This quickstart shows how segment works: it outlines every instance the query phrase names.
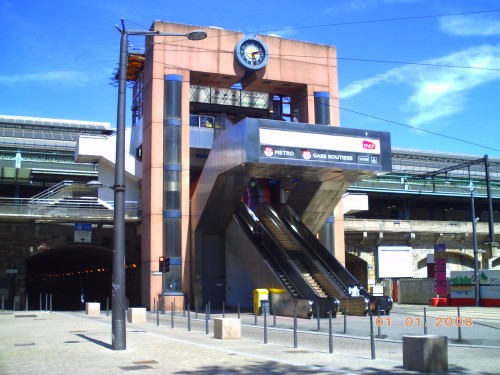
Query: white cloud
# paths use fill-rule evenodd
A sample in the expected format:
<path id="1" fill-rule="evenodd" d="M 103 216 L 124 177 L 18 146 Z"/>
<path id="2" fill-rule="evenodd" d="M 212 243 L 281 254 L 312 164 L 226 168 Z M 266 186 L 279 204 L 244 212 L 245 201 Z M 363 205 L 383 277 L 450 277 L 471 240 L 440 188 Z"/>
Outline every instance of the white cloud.
<path id="1" fill-rule="evenodd" d="M 500 70 L 453 68 L 449 66 L 457 66 L 481 68 L 500 68 L 500 46 L 493 46 L 485 45 L 467 49 L 439 58 L 425 61 L 421 63 L 441 66 L 417 65 L 408 65 L 390 70 L 384 73 L 364 80 L 353 82 L 340 91 L 339 98 L 344 99 L 358 95 L 377 85 L 384 84 L 403 84 L 411 87 L 412 93 L 402 105 L 402 109 L 411 114 L 406 123 L 414 126 L 421 126 L 442 118 L 458 113 L 465 105 L 467 94 L 476 87 L 489 82 L 500 79 Z"/>
<path id="2" fill-rule="evenodd" d="M 448 34 L 460 36 L 500 36 L 500 19 L 485 15 L 461 15 L 463 16 L 441 17 L 439 21 L 441 30 Z"/>
<path id="3" fill-rule="evenodd" d="M 95 78 L 93 73 L 90 73 L 78 71 L 52 71 L 54 72 L 36 73 L 29 73 L 10 75 L 0 75 L 0 85 L 19 85 L 35 83 L 48 85 L 67 86 L 81 86 Z"/>

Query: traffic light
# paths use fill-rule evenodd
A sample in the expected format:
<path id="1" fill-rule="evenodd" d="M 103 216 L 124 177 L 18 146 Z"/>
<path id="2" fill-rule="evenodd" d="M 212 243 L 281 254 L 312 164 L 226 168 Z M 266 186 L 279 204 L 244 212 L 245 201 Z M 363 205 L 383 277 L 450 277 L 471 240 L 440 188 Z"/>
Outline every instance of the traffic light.
<path id="1" fill-rule="evenodd" d="M 164 256 L 160 256 L 159 259 L 159 272 L 164 273 L 165 271 L 165 260 Z"/>
<path id="2" fill-rule="evenodd" d="M 170 270 L 170 257 L 166 257 L 168 258 L 165 258 L 164 263 L 164 272 L 169 272 Z"/>

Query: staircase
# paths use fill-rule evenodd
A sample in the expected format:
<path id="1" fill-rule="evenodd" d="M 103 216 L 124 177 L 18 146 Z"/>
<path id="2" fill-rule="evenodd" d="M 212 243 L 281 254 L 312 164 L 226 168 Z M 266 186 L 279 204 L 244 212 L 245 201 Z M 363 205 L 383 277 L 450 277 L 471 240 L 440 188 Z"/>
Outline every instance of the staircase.
<path id="1" fill-rule="evenodd" d="M 76 216 L 79 217 L 104 217 L 113 215 L 113 206 L 95 196 L 95 188 L 89 187 L 81 183 L 74 183 L 73 181 L 65 180 L 32 197 L 30 197 L 28 205 L 28 212 L 30 215 L 41 216 L 64 217 Z"/>
<path id="2" fill-rule="evenodd" d="M 297 242 L 294 238 L 290 238 L 287 234 L 279 229 L 279 227 L 274 224 L 271 218 L 263 217 L 261 220 L 263 224 L 266 228 L 273 236 L 287 253 L 297 267 L 304 278 L 314 291 L 317 296 L 323 298 L 327 298 L 329 297 L 322 288 L 317 281 L 307 270 L 297 257 L 294 255 L 299 255 L 302 250 Z"/>
<path id="3" fill-rule="evenodd" d="M 320 286 L 314 278 L 305 268 L 302 263 L 297 259 L 293 259 L 294 262 L 299 269 L 301 273 L 308 283 L 313 289 L 319 297 L 327 298 L 328 296 Z"/>

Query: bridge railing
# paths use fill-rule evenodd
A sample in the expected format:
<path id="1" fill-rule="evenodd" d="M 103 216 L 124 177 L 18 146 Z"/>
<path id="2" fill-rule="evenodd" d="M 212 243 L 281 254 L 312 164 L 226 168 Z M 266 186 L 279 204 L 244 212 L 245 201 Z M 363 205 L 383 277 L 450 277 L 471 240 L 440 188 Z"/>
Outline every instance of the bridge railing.
<path id="1" fill-rule="evenodd" d="M 80 199 L 57 199 L 39 198 L 37 206 L 33 206 L 33 201 L 29 198 L 0 198 L 0 217 L 16 217 L 52 219 L 64 218 L 69 219 L 73 218 L 78 219 L 84 218 L 91 219 L 112 219 L 114 214 L 113 207 L 113 201 L 109 202 L 101 201 L 96 198 Z M 138 202 L 134 201 L 125 201 L 125 218 L 131 220 L 136 220 L 140 218 L 140 206 Z"/>

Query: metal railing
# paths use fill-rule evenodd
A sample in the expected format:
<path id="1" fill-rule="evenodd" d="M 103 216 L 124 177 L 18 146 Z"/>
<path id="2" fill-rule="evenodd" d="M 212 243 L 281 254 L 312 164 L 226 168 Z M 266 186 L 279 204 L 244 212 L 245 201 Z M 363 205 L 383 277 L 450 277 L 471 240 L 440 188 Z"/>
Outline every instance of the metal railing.
<path id="1" fill-rule="evenodd" d="M 444 181 L 401 179 L 383 179 L 379 180 L 373 179 L 368 179 L 366 180 L 358 181 L 351 184 L 349 190 L 356 191 L 372 190 L 395 191 L 410 193 L 426 193 L 436 195 L 448 195 L 468 197 L 470 193 L 466 191 L 465 187 L 469 184 L 468 180 L 460 184 L 456 182 L 452 183 L 448 183 Z M 487 190 L 484 183 L 476 183 L 476 196 L 478 197 L 487 195 Z M 495 184 L 492 185 L 492 195 L 495 199 L 500 197 L 500 188 Z"/>
<path id="2" fill-rule="evenodd" d="M 101 201 L 100 199 L 91 197 L 78 199 L 68 198 L 64 199 L 58 198 L 37 198 L 35 205 L 32 198 L 0 198 L 0 219 L 3 217 L 8 217 L 20 219 L 25 218 L 32 218 L 57 221 L 63 219 L 69 220 L 73 219 L 102 220 L 112 220 L 114 212 L 113 209 L 113 202 Z M 125 204 L 125 216 L 126 220 L 140 220 L 140 206 L 138 202 L 134 201 L 127 201 Z"/>

